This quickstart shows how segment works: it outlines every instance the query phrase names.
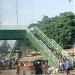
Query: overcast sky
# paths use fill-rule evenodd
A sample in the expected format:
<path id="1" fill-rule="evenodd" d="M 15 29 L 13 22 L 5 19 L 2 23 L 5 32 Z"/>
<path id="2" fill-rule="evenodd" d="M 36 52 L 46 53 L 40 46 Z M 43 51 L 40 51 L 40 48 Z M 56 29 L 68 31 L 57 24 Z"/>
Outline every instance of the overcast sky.
<path id="1" fill-rule="evenodd" d="M 34 23 L 38 21 L 41 20 L 44 15 L 51 17 L 58 15 L 61 13 L 65 12 L 70 11 L 74 12 L 74 2 L 75 0 L 71 0 L 69 3 L 69 0 L 5 0 L 0 0 L 0 21 L 2 24 L 3 25 L 17 25 L 16 8 L 18 8 L 18 24 L 21 25 L 26 25 L 26 28 L 29 24 Z M 17 1 L 17 7 L 16 5 L 16 1 Z"/>

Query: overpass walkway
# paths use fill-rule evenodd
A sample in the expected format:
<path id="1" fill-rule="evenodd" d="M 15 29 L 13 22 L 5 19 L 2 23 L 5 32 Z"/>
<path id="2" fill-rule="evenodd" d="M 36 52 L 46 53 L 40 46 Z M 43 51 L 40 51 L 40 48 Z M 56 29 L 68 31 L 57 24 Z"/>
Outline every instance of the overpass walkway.
<path id="1" fill-rule="evenodd" d="M 44 58 L 45 59 L 47 59 L 49 64 L 50 65 L 58 69 L 59 69 L 59 60 L 53 53 L 51 49 L 51 48 L 56 49 L 57 52 L 61 54 L 62 54 L 63 58 L 64 56 L 69 57 L 71 62 L 74 60 L 72 58 L 65 50 L 61 49 L 63 48 L 59 46 L 53 39 L 49 39 L 38 27 L 34 27 L 26 29 L 25 27 L 17 26 L 19 27 L 12 26 L 14 27 L 10 26 L 12 27 L 8 26 L 3 26 L 1 27 L 0 25 L 0 39 L 3 40 L 9 40 L 7 39 L 14 40 L 22 40 L 28 38 L 35 47 L 41 54 Z M 11 50 L 8 56 L 9 56 L 11 60 L 13 54 L 14 53 L 17 42 L 16 42 L 13 49 Z M 34 33 L 38 35 L 40 38 L 40 39 L 37 38 L 34 34 Z"/>

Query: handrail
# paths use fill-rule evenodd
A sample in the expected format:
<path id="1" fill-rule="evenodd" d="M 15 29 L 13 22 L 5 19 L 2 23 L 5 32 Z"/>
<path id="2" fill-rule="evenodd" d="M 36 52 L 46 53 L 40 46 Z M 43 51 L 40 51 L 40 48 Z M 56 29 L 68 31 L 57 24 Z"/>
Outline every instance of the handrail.
<path id="1" fill-rule="evenodd" d="M 55 62 L 53 63 L 58 64 L 59 61 L 51 51 L 40 39 L 39 41 L 40 43 L 44 49 L 44 50 L 49 56 L 52 60 L 55 59 Z"/>
<path id="2" fill-rule="evenodd" d="M 14 51 L 17 44 L 17 40 L 14 45 L 14 46 L 10 52 L 7 56 L 7 58 L 8 56 L 10 60 L 11 59 Z"/>
<path id="3" fill-rule="evenodd" d="M 63 56 L 64 58 L 64 56 L 69 57 L 69 59 L 73 65 L 73 59 L 63 48 L 56 43 L 56 41 L 55 41 L 52 39 L 51 39 L 53 42 L 54 43 L 57 45 L 57 48 L 59 51 Z M 55 46 L 55 45 L 54 44 L 54 46 Z"/>
<path id="4" fill-rule="evenodd" d="M 57 42 L 52 39 L 49 39 L 38 27 L 34 26 L 32 27 L 35 32 L 37 32 L 37 33 L 41 38 L 42 36 L 42 40 L 48 44 L 48 47 L 51 48 L 51 47 L 55 49 L 56 49 L 57 52 L 62 54 L 63 58 L 65 55 L 67 58 L 67 55 L 72 63 L 73 63 L 73 59 L 61 46 L 56 43 Z M 43 39 L 44 39 L 45 40 L 43 40 Z M 63 51 L 63 52 L 62 53 L 62 51 Z"/>
<path id="5" fill-rule="evenodd" d="M 51 51 L 50 49 L 49 51 L 49 49 L 42 41 L 37 39 L 32 33 L 33 32 L 28 31 L 29 33 L 37 42 L 43 49 L 43 51 L 47 54 L 49 58 L 48 59 L 50 58 L 58 68 L 59 65 L 59 61 L 54 55 Z"/>

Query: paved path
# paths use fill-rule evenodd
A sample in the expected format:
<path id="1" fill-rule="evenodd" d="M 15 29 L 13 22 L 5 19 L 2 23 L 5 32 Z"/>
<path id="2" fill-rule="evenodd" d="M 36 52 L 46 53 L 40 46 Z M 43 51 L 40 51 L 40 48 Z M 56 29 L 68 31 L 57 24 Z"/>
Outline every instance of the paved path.
<path id="1" fill-rule="evenodd" d="M 22 73 L 20 74 L 16 74 L 16 70 L 15 69 L 13 70 L 0 70 L 0 75 L 24 75 Z M 53 75 L 66 75 L 64 71 L 64 73 L 62 72 L 58 72 L 60 73 L 52 74 Z M 75 70 L 71 71 L 71 74 L 74 75 L 75 75 Z M 35 74 L 30 74 L 33 75 Z M 28 73 L 27 75 L 29 75 Z"/>

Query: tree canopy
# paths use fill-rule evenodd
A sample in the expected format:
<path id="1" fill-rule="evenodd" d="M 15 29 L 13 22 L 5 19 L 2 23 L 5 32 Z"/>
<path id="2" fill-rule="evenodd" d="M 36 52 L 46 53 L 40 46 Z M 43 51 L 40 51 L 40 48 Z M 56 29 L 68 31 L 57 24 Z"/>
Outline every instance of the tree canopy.
<path id="1" fill-rule="evenodd" d="M 50 18 L 48 16 L 44 16 L 42 19 L 42 21 L 39 21 L 35 24 L 28 25 L 30 26 L 28 27 L 36 26 L 40 28 L 50 39 L 53 39 L 64 48 L 70 48 L 71 46 L 75 41 L 75 17 L 74 13 L 70 12 L 63 12 L 65 13 L 61 13 L 59 14 L 61 15 Z"/>
<path id="2" fill-rule="evenodd" d="M 6 41 L 5 39 L 0 47 L 0 52 L 6 54 L 8 53 L 8 50 L 9 46 L 8 48 L 9 44 L 7 43 L 7 39 Z"/>

